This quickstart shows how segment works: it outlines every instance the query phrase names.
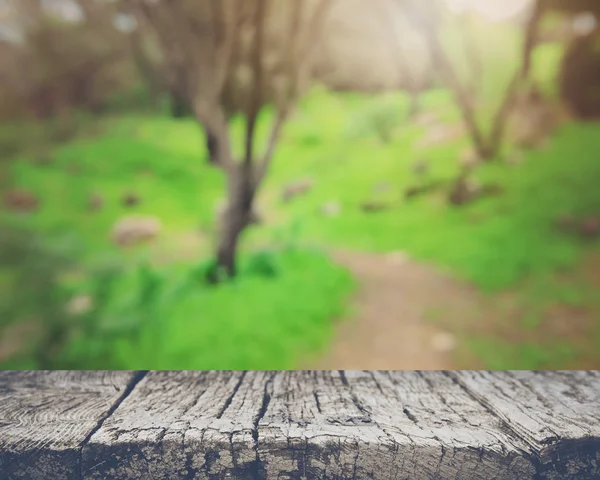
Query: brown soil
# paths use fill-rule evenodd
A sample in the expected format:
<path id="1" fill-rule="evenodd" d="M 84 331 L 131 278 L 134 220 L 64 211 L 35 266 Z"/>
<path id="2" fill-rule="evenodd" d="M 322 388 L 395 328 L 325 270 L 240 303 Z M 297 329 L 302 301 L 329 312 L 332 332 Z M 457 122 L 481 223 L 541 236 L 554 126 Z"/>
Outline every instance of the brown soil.
<path id="1" fill-rule="evenodd" d="M 464 338 L 476 336 L 490 337 L 509 344 L 526 342 L 539 343 L 567 341 L 576 346 L 582 355 L 571 364 L 561 368 L 596 368 L 600 365 L 598 357 L 593 351 L 594 342 L 590 337 L 593 325 L 594 313 L 588 310 L 561 305 L 550 305 L 542 312 L 541 327 L 529 329 L 523 327 L 525 312 L 517 291 L 501 293 L 492 297 L 481 294 L 476 289 L 445 274 L 433 267 L 414 262 L 399 254 L 382 255 L 351 252 L 336 252 L 333 259 L 348 268 L 359 281 L 359 288 L 354 300 L 354 312 L 351 318 L 338 324 L 334 340 L 326 356 L 316 363 L 319 369 L 443 369 L 480 369 L 485 367 L 466 347 Z M 597 274 L 590 264 L 597 265 L 591 257 L 582 264 L 582 268 L 568 276 L 578 276 L 582 273 L 598 281 Z"/>
<path id="2" fill-rule="evenodd" d="M 350 320 L 339 323 L 336 337 L 328 355 L 321 362 L 319 369 L 455 369 L 456 365 L 453 352 L 460 343 L 460 332 L 442 328 L 430 320 L 439 312 L 453 311 L 452 318 L 460 314 L 474 317 L 474 306 L 478 304 L 477 294 L 473 289 L 439 273 L 435 268 L 410 261 L 399 254 L 380 255 L 361 253 L 338 252 L 334 256 L 335 260 L 348 268 L 359 281 L 359 288 L 354 301 L 355 315 Z M 455 344 L 453 349 L 450 341 L 453 337 Z"/>
<path id="3" fill-rule="evenodd" d="M 37 321 L 32 320 L 12 325 L 5 326 L 0 329 L 0 362 L 6 361 L 18 353 L 30 342 L 34 341 L 37 335 L 39 335 L 40 327 Z"/>

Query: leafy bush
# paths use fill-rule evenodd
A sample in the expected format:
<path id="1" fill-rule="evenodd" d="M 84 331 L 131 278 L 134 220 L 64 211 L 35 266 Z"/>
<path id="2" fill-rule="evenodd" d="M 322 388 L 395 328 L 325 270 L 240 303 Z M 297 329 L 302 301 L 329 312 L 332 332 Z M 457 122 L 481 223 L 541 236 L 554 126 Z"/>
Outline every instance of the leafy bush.
<path id="1" fill-rule="evenodd" d="M 206 262 L 192 268 L 172 267 L 160 269 L 144 265 L 122 271 L 107 269 L 80 285 L 77 294 L 93 297 L 96 306 L 89 312 L 83 315 L 66 348 L 55 362 L 63 368 L 239 369 L 294 368 L 299 357 L 318 350 L 326 344 L 332 329 L 332 320 L 343 313 L 343 303 L 353 284 L 348 272 L 333 264 L 321 253 L 288 249 L 281 252 L 263 252 L 243 259 L 239 278 L 232 282 L 214 287 L 203 282 Z"/>
<path id="2" fill-rule="evenodd" d="M 347 136 L 352 137 L 360 137 L 374 135 L 384 143 L 388 143 L 393 140 L 394 135 L 399 127 L 405 119 L 404 111 L 407 107 L 398 101 L 399 96 L 395 96 L 392 100 L 385 98 L 368 104 L 366 108 L 350 122 L 347 132 Z M 404 98 L 400 97 L 403 101 Z"/>
<path id="3" fill-rule="evenodd" d="M 53 358 L 65 343 L 71 327 L 64 308 L 69 294 L 61 285 L 60 277 L 73 266 L 73 262 L 59 247 L 60 243 L 52 244 L 53 248 L 41 242 L 39 237 L 26 230 L 4 225 L 0 232 L 0 332 L 20 324 L 30 324 L 38 331 L 32 343 L 24 346 L 24 355 L 31 355 L 31 359 L 39 366 L 54 367 Z"/>

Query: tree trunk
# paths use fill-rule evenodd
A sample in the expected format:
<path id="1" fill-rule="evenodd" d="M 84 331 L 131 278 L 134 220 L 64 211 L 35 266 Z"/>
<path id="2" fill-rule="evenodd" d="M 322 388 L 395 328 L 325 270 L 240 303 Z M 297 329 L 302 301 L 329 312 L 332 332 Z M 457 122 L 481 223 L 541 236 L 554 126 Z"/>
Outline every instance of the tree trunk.
<path id="1" fill-rule="evenodd" d="M 171 114 L 173 118 L 183 118 L 188 117 L 193 115 L 193 111 L 191 107 L 189 99 L 184 95 L 180 94 L 176 89 L 172 89 L 170 93 L 171 105 Z"/>
<path id="2" fill-rule="evenodd" d="M 239 239 L 242 230 L 239 228 L 239 224 L 235 224 L 233 219 L 228 220 L 220 239 L 219 240 L 216 262 L 217 271 L 222 272 L 229 278 L 235 277 L 237 273 L 237 264 L 236 257 Z M 219 277 L 214 275 L 216 272 L 213 272 L 213 283 L 219 282 Z"/>
<path id="3" fill-rule="evenodd" d="M 219 164 L 219 145 L 217 136 L 211 132 L 206 131 L 206 147 L 208 151 L 209 155 L 208 160 L 210 164 L 215 165 Z"/>
<path id="4" fill-rule="evenodd" d="M 473 145 L 479 157 L 483 160 L 490 160 L 494 155 L 489 147 L 479 126 L 475 112 L 474 99 L 471 93 L 465 89 L 453 65 L 448 57 L 438 36 L 437 32 L 431 30 L 427 35 L 427 39 L 432 58 L 437 65 L 437 70 L 440 77 L 451 91 L 461 114 L 463 122 L 473 143 Z"/>
<path id="5" fill-rule="evenodd" d="M 256 189 L 250 166 L 243 165 L 236 168 L 235 173 L 230 175 L 229 182 L 228 203 L 221 219 L 216 254 L 216 271 L 211 272 L 211 281 L 216 283 L 220 280 L 219 275 L 223 274 L 230 279 L 237 275 L 237 268 L 236 256 L 240 237 L 244 230 L 251 224 L 254 200 Z"/>
<path id="6" fill-rule="evenodd" d="M 230 151 L 228 143 L 228 136 L 223 134 L 223 130 L 227 129 L 228 118 L 225 114 L 222 119 L 223 124 L 219 125 L 219 122 L 215 123 L 215 121 L 207 122 L 202 114 L 195 112 L 196 118 L 200 126 L 205 131 L 205 146 L 208 153 L 208 164 L 218 167 L 222 167 L 229 161 Z M 195 107 L 192 103 L 192 109 Z"/>

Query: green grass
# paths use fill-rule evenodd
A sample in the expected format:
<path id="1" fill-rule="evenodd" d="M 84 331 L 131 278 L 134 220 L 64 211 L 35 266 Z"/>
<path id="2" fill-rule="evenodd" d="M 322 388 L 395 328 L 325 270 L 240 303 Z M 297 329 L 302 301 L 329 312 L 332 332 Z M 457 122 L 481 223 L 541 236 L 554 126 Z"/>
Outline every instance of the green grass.
<path id="1" fill-rule="evenodd" d="M 338 245 L 372 251 L 407 250 L 417 258 L 448 266 L 459 275 L 487 290 L 506 288 L 526 276 L 573 265 L 578 258 L 582 245 L 553 228 L 557 215 L 566 213 L 581 214 L 592 213 L 600 209 L 600 197 L 595 186 L 600 170 L 595 153 L 600 146 L 597 125 L 569 125 L 564 127 L 545 150 L 526 153 L 523 165 L 514 168 L 501 163 L 486 166 L 477 174 L 480 180 L 498 183 L 506 190 L 503 195 L 459 209 L 449 209 L 444 200 L 435 195 L 407 202 L 402 199 L 403 190 L 416 182 L 410 173 L 410 164 L 422 156 L 429 159 L 435 177 L 449 180 L 458 172 L 458 154 L 467 142 L 463 140 L 421 153 L 412 148 L 420 132 L 410 126 L 401 138 L 383 147 L 377 145 L 372 138 L 339 141 L 322 149 L 300 148 L 290 143 L 284 144 L 278 153 L 270 186 L 310 173 L 316 180 L 316 188 L 306 198 L 288 207 L 276 207 L 302 225 L 302 237 Z M 392 188 L 393 209 L 373 215 L 365 215 L 359 207 L 361 202 L 373 198 L 372 188 L 383 181 L 388 182 Z M 322 218 L 316 212 L 318 206 L 329 200 L 338 200 L 344 207 L 343 214 L 336 218 Z M 332 106 L 322 107 L 325 102 L 314 99 L 316 104 L 332 113 Z M 292 166 L 283 159 L 295 157 Z M 340 106 L 339 115 L 343 119 L 344 112 Z"/>
<path id="2" fill-rule="evenodd" d="M 61 361 L 75 367 L 83 361 L 91 368 L 188 369 L 290 369 L 296 366 L 298 358 L 321 352 L 330 340 L 334 321 L 344 313 L 343 305 L 354 283 L 345 270 L 330 263 L 326 257 L 318 252 L 292 250 L 276 253 L 266 253 L 261 257 L 250 257 L 243 265 L 239 280 L 217 287 L 207 287 L 203 280 L 204 267 L 190 268 L 186 266 L 163 268 L 130 269 L 126 274 L 119 276 L 111 288 L 121 292 L 104 305 L 102 312 L 93 318 L 93 335 L 83 331 L 71 340 Z"/>
<path id="3" fill-rule="evenodd" d="M 35 213 L 23 215 L 3 213 L 2 221 L 39 233 L 55 248 L 60 245 L 80 262 L 75 287 L 85 285 L 94 291 L 106 280 L 93 274 L 97 269 L 118 266 L 113 286 L 100 311 L 85 323 L 94 325 L 91 333 L 84 330 L 69 342 L 64 356 L 56 360 L 57 367 L 68 365 L 74 368 L 132 368 L 136 365 L 151 365 L 155 368 L 293 368 L 300 357 L 304 358 L 324 347 L 336 317 L 341 315 L 352 284 L 349 274 L 329 261 L 323 254 L 304 249 L 260 254 L 250 253 L 242 256 L 243 270 L 238 282 L 215 289 L 189 282 L 196 264 L 212 252 L 207 247 L 198 249 L 197 253 L 179 264 L 166 267 L 152 266 L 162 288 L 150 298 L 143 297 L 145 288 L 138 277 L 140 266 L 153 261 L 159 248 L 177 252 L 177 234 L 208 228 L 208 236 L 212 235 L 214 205 L 223 193 L 224 180 L 218 171 L 207 166 L 199 129 L 193 122 L 158 118 L 133 117 L 109 121 L 103 134 L 96 138 L 85 138 L 54 148 L 50 166 L 35 165 L 33 154 L 27 154 L 11 163 L 11 178 L 15 186 L 26 188 L 36 193 L 42 201 L 42 207 Z M 110 244 L 109 232 L 116 219 L 125 214 L 150 214 L 159 217 L 164 227 L 163 241 L 158 246 L 122 251 Z M 99 213 L 88 213 L 87 202 L 93 192 L 105 197 L 105 206 Z M 131 191 L 140 196 L 141 204 L 132 210 L 121 205 L 121 197 Z M 294 232 L 284 228 L 272 240 L 288 244 Z M 272 280 L 251 272 L 276 269 Z M 16 359 L 16 365 L 30 366 L 30 357 Z M 71 296 L 83 293 L 67 285 Z M 30 295 L 35 303 L 40 296 L 37 290 Z M 80 168 L 77 174 L 70 173 L 73 166 Z M 42 312 L 49 305 L 37 305 Z M 127 331 L 137 329 L 133 337 Z M 58 289 L 66 289 L 59 281 Z"/>
<path id="4" fill-rule="evenodd" d="M 341 316 L 354 283 L 347 273 L 307 245 L 343 247 L 376 252 L 405 250 L 414 258 L 436 264 L 490 293 L 529 282 L 523 297 L 526 313 L 517 327 L 530 332 L 544 328 L 538 313 L 552 300 L 595 309 L 588 284 L 558 284 L 550 279 L 557 272 L 573 268 L 586 252 L 598 249 L 555 230 L 554 219 L 564 213 L 579 215 L 600 212 L 599 126 L 571 124 L 561 129 L 545 149 L 525 153 L 523 165 L 488 164 L 477 173 L 479 180 L 501 184 L 505 194 L 462 208 L 449 208 L 444 195 L 434 194 L 410 201 L 403 200 L 403 191 L 416 183 L 410 167 L 419 158 L 429 160 L 432 178 L 448 181 L 457 175 L 459 153 L 469 145 L 467 137 L 422 151 L 416 146 L 425 130 L 404 120 L 410 102 L 401 94 L 372 97 L 354 94 L 332 94 L 317 90 L 308 96 L 285 129 L 268 178 L 258 199 L 268 221 L 245 234 L 242 251 L 243 271 L 239 281 L 213 289 L 193 280 L 210 254 L 214 230 L 214 209 L 224 190 L 223 174 L 208 166 L 200 132 L 194 120 L 178 120 L 157 116 L 123 116 L 102 119 L 96 134 L 51 147 L 52 163 L 44 167 L 34 163 L 43 135 L 37 134 L 30 144 L 37 148 L 20 149 L 10 163 L 11 183 L 35 191 L 42 201 L 40 211 L 25 215 L 3 212 L 1 220 L 31 230 L 78 261 L 75 283 L 60 280 L 57 287 L 72 295 L 91 290 L 97 297 L 108 280 L 93 273 L 108 265 L 117 266 L 112 290 L 106 294 L 101 309 L 88 318 L 74 319 L 74 330 L 57 362 L 76 368 L 249 368 L 294 368 L 302 358 L 319 353 L 330 341 L 333 319 Z M 471 349 L 491 368 L 517 368 L 559 363 L 573 355 L 577 346 L 561 344 L 533 345 L 529 343 L 506 345 L 500 340 L 477 337 L 470 340 Z M 119 217 L 132 213 L 157 215 L 165 227 L 158 243 L 124 252 L 111 245 L 109 231 Z M 460 118 L 448 92 L 439 89 L 423 96 L 423 108 L 437 111 L 448 124 Z M 285 206 L 278 201 L 283 185 L 307 175 L 315 180 L 315 188 L 305 196 Z M 166 264 L 157 260 L 163 252 L 180 253 L 180 236 L 201 231 L 205 237 L 195 251 Z M 557 46 L 548 46 L 536 56 L 536 76 L 547 79 L 556 66 Z M 486 76 L 484 94 L 495 99 L 509 76 Z M 390 202 L 390 209 L 376 214 L 363 213 L 360 203 L 376 198 Z M 343 205 L 339 216 L 327 218 L 317 212 L 329 200 Z M 89 197 L 96 192 L 105 198 L 105 207 L 95 214 L 86 210 Z M 140 206 L 127 210 L 119 200 L 130 191 L 140 196 Z M 241 152 L 242 121 L 233 121 L 235 152 Z M 15 139 L 18 128 L 0 129 L 1 137 Z M 270 115 L 266 114 L 260 125 L 263 146 Z M 376 195 L 373 188 L 386 181 L 390 191 Z M 16 367 L 31 365 L 30 355 L 16 360 Z M 272 253 L 255 254 L 260 245 Z M 295 249 L 277 250 L 282 243 Z M 511 62 L 495 58 L 498 66 Z M 552 81 L 543 86 L 551 94 Z"/>
<path id="5" fill-rule="evenodd" d="M 549 369 L 557 365 L 566 365 L 577 356 L 576 347 L 565 342 L 554 342 L 550 344 L 541 345 L 537 343 L 530 342 L 511 344 L 493 339 L 482 337 L 469 340 L 470 346 L 474 353 L 485 360 L 486 369 L 499 370 L 514 369 L 515 364 L 520 369 L 530 370 Z"/>

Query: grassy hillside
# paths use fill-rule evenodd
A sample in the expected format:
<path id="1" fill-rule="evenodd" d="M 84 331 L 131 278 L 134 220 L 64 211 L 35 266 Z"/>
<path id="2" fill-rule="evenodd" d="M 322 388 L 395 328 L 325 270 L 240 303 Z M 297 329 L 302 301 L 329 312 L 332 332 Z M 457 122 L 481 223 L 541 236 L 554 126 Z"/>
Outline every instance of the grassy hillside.
<path id="1" fill-rule="evenodd" d="M 35 335 L 21 346 L 21 354 L 5 359 L 2 368 L 45 367 L 36 351 L 61 341 L 53 366 L 80 368 L 241 369 L 292 368 L 326 348 L 331 337 L 333 320 L 344 315 L 355 282 L 346 271 L 330 262 L 324 250 L 331 247 L 380 252 L 402 250 L 417 260 L 431 262 L 491 294 L 522 287 L 517 296 L 522 315 L 507 322 L 508 337 L 475 336 L 468 345 L 486 366 L 497 368 L 532 368 L 563 365 L 600 345 L 600 308 L 589 280 L 557 281 L 556 272 L 573 272 L 582 258 L 599 251 L 598 243 L 586 243 L 554 228 L 556 217 L 600 212 L 600 166 L 596 153 L 600 147 L 599 125 L 566 124 L 546 147 L 524 154 L 522 164 L 510 166 L 500 161 L 481 168 L 477 180 L 498 184 L 504 193 L 462 208 L 452 208 L 440 192 L 405 201 L 404 191 L 419 181 L 412 172 L 413 162 L 425 158 L 431 167 L 430 179 L 446 181 L 457 176 L 459 155 L 469 143 L 465 136 L 436 145 L 421 146 L 426 128 L 405 119 L 409 101 L 402 94 L 372 97 L 351 94 L 335 95 L 316 90 L 309 96 L 286 128 L 269 177 L 258 201 L 266 223 L 249 231 L 244 240 L 242 275 L 237 282 L 213 290 L 200 281 L 214 241 L 214 213 L 225 184 L 220 172 L 208 166 L 200 132 L 195 122 L 155 116 L 123 116 L 95 121 L 89 133 L 46 151 L 49 161 L 40 165 L 40 149 L 22 149 L 9 163 L 11 183 L 34 192 L 42 204 L 34 213 L 2 212 L 2 223 L 36 233 L 42 240 L 37 256 L 47 259 L 49 250 L 63 252 L 75 265 L 48 270 L 48 286 L 25 285 L 6 261 L 2 274 L 6 314 L 1 317 L 6 339 L 22 324 L 44 325 L 45 336 Z M 533 332 L 544 333 L 543 310 L 556 301 L 593 312 L 585 347 L 550 336 L 547 344 L 537 344 Z M 154 215 L 164 227 L 156 242 L 139 248 L 119 249 L 110 240 L 111 227 L 120 217 L 132 214 Z M 459 117 L 448 91 L 430 91 L 423 99 L 423 108 L 452 125 Z M 314 189 L 287 205 L 279 200 L 284 185 L 308 176 L 314 180 Z M 78 315 L 63 314 L 64 301 L 83 296 L 95 299 L 94 308 Z M 547 75 L 553 58 L 555 51 L 545 50 L 536 65 Z M 383 202 L 385 210 L 366 214 L 360 206 L 368 201 Z M 87 208 L 91 194 L 103 197 L 104 207 L 93 213 Z M 321 208 L 332 201 L 341 208 L 337 215 L 322 215 Z M 140 202 L 134 207 L 123 206 L 122 196 L 135 193 Z M 32 276 L 42 261 L 28 252 Z M 233 135 L 241 139 L 241 122 L 236 120 Z M 390 141 L 383 144 L 380 130 L 389 130 Z"/>

